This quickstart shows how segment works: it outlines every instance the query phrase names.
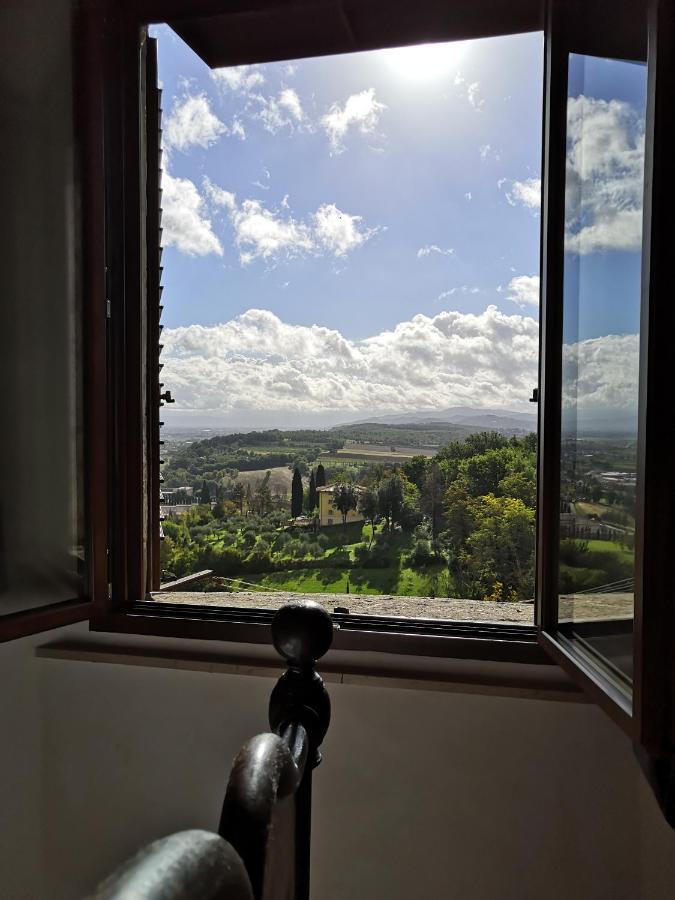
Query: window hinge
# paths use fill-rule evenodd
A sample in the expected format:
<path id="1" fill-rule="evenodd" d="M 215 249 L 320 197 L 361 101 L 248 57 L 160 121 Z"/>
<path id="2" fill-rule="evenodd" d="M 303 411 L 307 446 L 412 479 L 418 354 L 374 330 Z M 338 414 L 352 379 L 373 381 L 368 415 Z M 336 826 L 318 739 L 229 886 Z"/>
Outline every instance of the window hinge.
<path id="1" fill-rule="evenodd" d="M 106 299 L 106 316 L 109 320 L 111 317 L 111 303 L 110 299 Z"/>

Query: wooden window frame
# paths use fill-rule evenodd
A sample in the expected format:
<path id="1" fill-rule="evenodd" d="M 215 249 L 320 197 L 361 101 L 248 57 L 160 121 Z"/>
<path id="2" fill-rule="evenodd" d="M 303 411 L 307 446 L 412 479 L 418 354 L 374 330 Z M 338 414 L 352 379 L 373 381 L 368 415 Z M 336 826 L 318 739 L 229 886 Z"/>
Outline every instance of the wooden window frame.
<path id="1" fill-rule="evenodd" d="M 77 360 L 77 370 L 82 386 L 82 459 L 83 473 L 81 502 L 84 522 L 84 568 L 80 595 L 69 600 L 40 606 L 0 616 L 0 643 L 55 629 L 89 619 L 94 610 L 94 599 L 103 596 L 108 590 L 107 558 L 108 550 L 107 506 L 108 443 L 106 397 L 107 372 L 106 337 L 106 289 L 104 228 L 105 210 L 102 120 L 100 107 L 103 87 L 100 59 L 102 36 L 99 17 L 79 11 L 73 21 L 72 63 L 74 88 L 73 102 L 76 164 L 79 177 L 81 220 L 80 240 L 82 244 L 80 294 L 82 341 L 82 358 Z"/>
<path id="2" fill-rule="evenodd" d="M 672 169 L 672 149 L 675 144 L 675 66 L 675 0 L 650 0 L 644 9 L 646 45 L 635 55 L 629 30 L 615 30 L 616 44 L 608 50 L 605 23 L 589 23 L 580 41 L 579 28 L 590 5 L 572 0 L 551 0 L 547 24 L 546 109 L 543 178 L 542 281 L 543 307 L 540 385 L 542 404 L 538 488 L 537 617 L 540 645 L 629 736 L 667 821 L 675 828 L 675 606 L 672 595 L 672 511 L 675 500 L 675 472 L 669 459 L 674 441 L 669 387 L 672 377 L 672 336 L 675 332 L 675 311 L 671 298 L 670 260 L 675 232 L 672 211 L 675 195 L 675 176 Z M 632 701 L 557 629 L 557 552 L 559 536 L 560 434 L 565 148 L 559 136 L 566 133 L 567 75 L 568 53 L 598 54 L 597 46 L 603 47 L 602 55 L 647 60 L 647 94 L 643 216 L 636 506 L 635 582 Z"/>
<path id="3" fill-rule="evenodd" d="M 567 86 L 558 75 L 564 48 L 557 37 L 562 6 L 574 3 L 580 16 L 586 4 L 577 0 L 541 0 L 546 22 L 537 20 L 528 30 L 544 29 L 546 48 L 544 84 L 543 189 L 541 264 L 543 292 L 540 367 L 536 623 L 533 627 L 335 614 L 337 649 L 545 664 L 559 662 L 632 738 L 655 755 L 668 756 L 673 748 L 671 686 L 675 669 L 666 654 L 673 642 L 660 623 L 673 621 L 664 580 L 669 548 L 661 528 L 659 540 L 648 539 L 664 515 L 662 483 L 646 477 L 666 455 L 658 440 L 668 432 L 664 422 L 644 411 L 665 403 L 666 375 L 665 335 L 672 332 L 672 313 L 648 300 L 666 288 L 664 239 L 653 240 L 645 255 L 650 261 L 643 284 L 643 347 L 648 373 L 642 384 L 638 522 L 644 537 L 636 547 L 636 641 L 635 714 L 630 714 L 605 680 L 571 651 L 555 633 L 552 601 L 557 598 L 558 479 L 562 261 L 560 240 L 564 219 L 564 144 L 561 140 Z M 144 407 L 144 287 L 143 182 L 139 169 L 139 36 L 149 23 L 167 21 L 185 34 L 192 26 L 179 0 L 158 0 L 150 3 L 118 7 L 97 20 L 105 48 L 99 54 L 102 104 L 92 133 L 104 136 L 95 146 L 102 146 L 107 242 L 105 249 L 111 317 L 108 323 L 108 448 L 110 547 L 110 577 L 100 551 L 92 630 L 253 643 L 269 643 L 271 611 L 174 605 L 143 600 L 153 583 L 148 541 L 148 489 L 143 437 L 147 413 Z M 651 0 L 648 135 L 653 132 L 655 111 L 663 108 L 674 88 L 665 70 L 665 47 L 672 48 L 672 0 Z M 476 2 L 453 6 L 454 23 L 448 23 L 448 5 L 431 0 L 421 4 L 424 29 L 412 39 L 438 40 L 475 36 Z M 673 234 L 663 203 L 649 193 L 655 180 L 672 191 L 672 176 L 666 168 L 673 125 L 664 125 L 647 157 L 646 208 L 662 234 Z M 319 0 L 289 6 L 280 0 L 238 0 L 228 5 L 228 15 L 307 14 L 324 7 Z M 260 62 L 285 56 L 279 49 L 242 46 L 235 63 Z M 365 27 L 354 50 L 402 44 L 400 33 L 386 32 L 379 42 Z M 500 9 L 493 34 L 509 33 L 507 7 L 487 0 L 484 9 Z M 218 16 L 223 4 L 205 1 L 191 6 L 189 14 Z M 620 16 L 613 33 L 619 49 L 632 36 L 621 28 Z M 413 4 L 396 0 L 396 8 L 408 10 L 406 29 L 416 19 Z M 99 494 L 98 523 L 106 504 Z M 525 0 L 513 7 L 521 12 L 532 3 Z M 469 6 L 464 30 L 456 26 Z M 340 47 L 326 45 L 322 52 L 340 52 Z M 336 5 L 347 11 L 353 6 L 346 0 Z M 385 0 L 369 0 L 376 9 Z M 644 602 L 647 593 L 660 601 Z M 304 55 L 311 53 L 311 36 Z M 129 403 L 129 386 L 136 392 Z M 295 44 L 293 55 L 303 55 Z"/>
<path id="4" fill-rule="evenodd" d="M 140 107 L 143 33 L 148 23 L 168 21 L 180 31 L 191 28 L 191 19 L 180 19 L 187 3 L 160 2 L 130 9 L 119 8 L 98 19 L 104 34 L 101 73 L 104 146 L 107 226 L 106 251 L 110 307 L 108 385 L 110 489 L 110 584 L 98 592 L 90 620 L 92 630 L 268 644 L 272 611 L 175 605 L 145 601 L 148 590 L 158 587 L 148 526 L 149 511 L 157 484 L 151 484 L 152 462 L 148 463 L 144 435 L 153 411 L 142 402 L 148 395 L 144 377 L 148 342 L 142 326 L 146 316 L 145 268 L 144 201 L 145 184 L 138 160 L 142 140 Z M 417 655 L 550 664 L 550 659 L 538 644 L 535 626 L 523 626 L 334 614 L 337 629 L 335 649 L 366 650 Z M 476 3 L 468 4 L 455 22 L 447 23 L 447 6 L 435 0 L 426 0 L 419 40 L 485 36 L 484 16 L 476 14 Z M 508 13 L 503 10 L 491 35 L 541 29 L 541 22 L 532 16 L 538 2 L 519 0 Z M 349 29 L 341 45 L 321 45 L 321 52 L 329 53 L 401 44 L 401 32 L 395 30 L 377 39 L 377 23 L 368 20 L 372 31 L 363 35 L 357 48 L 343 42 L 355 38 Z M 287 10 L 280 0 L 253 1 L 227 5 L 242 12 Z M 235 62 L 259 60 L 260 48 L 248 48 Z M 200 13 L 217 15 L 223 3 L 200 3 Z M 304 55 L 313 55 L 318 35 L 305 36 Z M 399 0 L 397 6 L 410 12 L 402 27 L 409 28 L 411 4 Z M 371 0 L 373 9 L 391 8 L 391 2 Z M 266 47 L 266 59 L 285 56 Z M 295 43 L 291 56 L 303 51 Z M 330 6 L 317 0 L 315 8 Z"/>
<path id="5" fill-rule="evenodd" d="M 672 124 L 657 134 L 657 110 L 659 95 L 672 96 L 673 86 L 665 74 L 667 53 L 672 47 L 672 0 L 650 0 L 643 37 L 621 28 L 611 35 L 615 42 L 608 46 L 608 34 L 589 4 L 551 0 L 547 25 L 546 91 L 542 223 L 542 337 L 540 384 L 542 407 L 538 485 L 537 618 L 540 645 L 621 727 L 637 745 L 650 748 L 650 753 L 671 755 L 675 745 L 667 735 L 673 724 L 672 680 L 675 675 L 672 634 L 673 614 L 668 601 L 668 556 L 667 503 L 674 495 L 675 479 L 664 476 L 668 428 L 654 409 L 664 409 L 667 374 L 666 342 L 675 324 L 667 303 L 658 302 L 664 291 L 665 235 L 673 235 L 672 223 L 667 221 L 663 198 L 672 187 L 672 175 L 666 171 L 667 145 L 672 146 Z M 598 47 L 603 48 L 602 55 L 646 60 L 648 69 L 640 337 L 640 367 L 633 647 L 634 671 L 631 699 L 557 628 L 560 459 L 560 403 L 561 399 L 564 217 L 566 147 L 558 137 L 566 133 L 568 55 L 573 52 L 598 56 Z"/>

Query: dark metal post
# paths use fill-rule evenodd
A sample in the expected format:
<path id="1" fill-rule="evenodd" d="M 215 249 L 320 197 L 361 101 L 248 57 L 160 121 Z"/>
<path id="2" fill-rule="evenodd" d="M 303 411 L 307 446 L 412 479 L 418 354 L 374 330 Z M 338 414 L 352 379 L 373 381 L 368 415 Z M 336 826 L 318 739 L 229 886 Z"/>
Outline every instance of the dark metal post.
<path id="1" fill-rule="evenodd" d="M 310 876 L 312 771 L 321 761 L 320 746 L 327 731 L 330 720 L 330 700 L 322 679 L 316 671 L 315 664 L 330 648 L 333 635 L 333 625 L 329 613 L 317 602 L 291 603 L 278 611 L 272 623 L 272 634 L 274 646 L 289 666 L 276 685 L 270 699 L 269 717 L 271 728 L 285 740 L 289 739 L 294 730 L 291 726 L 302 724 L 308 736 L 307 761 L 295 798 L 295 900 L 309 900 Z"/>

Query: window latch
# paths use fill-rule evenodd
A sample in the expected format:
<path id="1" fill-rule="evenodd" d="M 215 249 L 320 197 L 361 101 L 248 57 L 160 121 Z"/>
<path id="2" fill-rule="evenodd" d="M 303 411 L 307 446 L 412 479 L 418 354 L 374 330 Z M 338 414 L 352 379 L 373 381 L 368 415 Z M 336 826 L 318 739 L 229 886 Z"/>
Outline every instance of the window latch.
<path id="1" fill-rule="evenodd" d="M 529 402 L 534 403 L 538 403 L 539 401 L 539 390 L 538 388 L 534 388 L 532 393 L 532 397 L 530 399 L 529 397 Z"/>

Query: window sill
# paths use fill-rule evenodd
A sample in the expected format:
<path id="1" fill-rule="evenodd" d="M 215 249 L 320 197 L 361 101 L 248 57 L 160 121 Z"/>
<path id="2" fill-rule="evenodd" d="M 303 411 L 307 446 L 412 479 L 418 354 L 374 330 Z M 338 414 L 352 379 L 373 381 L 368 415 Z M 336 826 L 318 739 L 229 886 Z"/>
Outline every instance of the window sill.
<path id="1" fill-rule="evenodd" d="M 334 650 L 384 653 L 405 656 L 521 663 L 548 666 L 552 661 L 538 644 L 535 626 L 485 622 L 462 622 L 414 618 L 401 618 L 331 613 L 336 629 L 333 644 Z M 208 606 L 197 606 L 146 601 L 134 604 L 122 611 L 98 613 L 91 618 L 92 631 L 240 643 L 271 645 L 270 626 L 275 610 Z"/>
<path id="2" fill-rule="evenodd" d="M 318 668 L 323 679 L 330 684 L 472 694 L 553 701 L 587 702 L 586 697 L 558 667 L 431 658 L 401 657 L 396 654 L 354 652 L 332 649 L 319 663 Z M 214 651 L 205 651 L 197 644 L 180 639 L 128 638 L 122 644 L 107 634 L 95 637 L 56 641 L 36 648 L 36 656 L 43 659 L 181 670 L 214 674 L 278 678 L 283 668 L 282 661 L 270 646 L 232 646 Z"/>

